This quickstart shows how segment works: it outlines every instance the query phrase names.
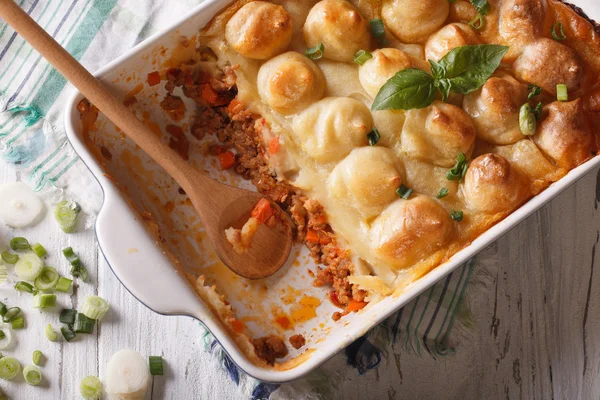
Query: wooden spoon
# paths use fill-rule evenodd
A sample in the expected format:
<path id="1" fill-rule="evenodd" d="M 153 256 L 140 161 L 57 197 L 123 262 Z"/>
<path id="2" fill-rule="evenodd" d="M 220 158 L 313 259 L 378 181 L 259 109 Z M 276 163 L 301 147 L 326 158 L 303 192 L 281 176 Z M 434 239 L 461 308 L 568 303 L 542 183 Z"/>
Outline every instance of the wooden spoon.
<path id="1" fill-rule="evenodd" d="M 258 193 L 229 186 L 212 179 L 189 164 L 151 132 L 134 114 L 36 23 L 33 19 L 11 0 L 0 0 L 0 17 L 14 29 L 108 118 L 116 125 L 162 168 L 167 171 L 186 192 L 200 217 L 220 259 L 235 273 L 250 279 L 258 279 L 267 277 L 278 271 L 284 264 L 288 258 L 293 241 L 291 224 L 281 209 L 275 203 L 271 202 L 283 220 L 275 229 L 261 225 L 253 238 L 251 247 L 247 253 L 238 254 L 227 240 L 224 231 L 231 226 L 240 227 L 244 219 L 248 218 L 253 207 L 263 196 Z"/>

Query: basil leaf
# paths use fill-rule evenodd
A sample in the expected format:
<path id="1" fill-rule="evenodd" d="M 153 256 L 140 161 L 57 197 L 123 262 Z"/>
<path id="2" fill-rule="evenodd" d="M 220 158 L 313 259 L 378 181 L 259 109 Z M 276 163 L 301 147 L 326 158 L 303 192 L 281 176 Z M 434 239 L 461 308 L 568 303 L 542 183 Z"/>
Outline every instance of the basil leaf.
<path id="1" fill-rule="evenodd" d="M 399 110 L 407 110 L 427 107 L 432 103 L 435 97 L 436 89 L 434 85 L 434 78 L 426 72 L 419 69 L 408 68 L 397 73 L 385 83 L 378 93 L 371 108 L 373 111 L 390 109 Z"/>
<path id="2" fill-rule="evenodd" d="M 483 16 L 487 15 L 491 10 L 491 7 L 488 1 L 489 0 L 470 0 L 471 3 L 475 8 L 480 15 Z"/>
<path id="3" fill-rule="evenodd" d="M 498 67 L 509 48 L 505 46 L 485 44 L 484 45 L 462 46 L 452 50 L 437 63 L 436 72 L 444 70 L 443 78 L 448 80 L 452 91 L 461 94 L 468 94 L 480 88 L 490 77 Z"/>

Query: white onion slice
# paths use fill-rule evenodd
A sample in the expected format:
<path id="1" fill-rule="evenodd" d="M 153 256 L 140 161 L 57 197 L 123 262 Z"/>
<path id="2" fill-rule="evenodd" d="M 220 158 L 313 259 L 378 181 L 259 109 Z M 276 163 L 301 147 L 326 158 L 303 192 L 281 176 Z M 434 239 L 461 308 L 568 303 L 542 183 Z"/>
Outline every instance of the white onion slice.
<path id="1" fill-rule="evenodd" d="M 150 380 L 149 368 L 146 360 L 137 352 L 133 350 L 125 349 L 117 352 L 112 356 L 108 363 L 105 383 L 107 393 L 116 399 L 128 400 L 131 399 L 142 399 L 147 390 Z"/>
<path id="2" fill-rule="evenodd" d="M 20 182 L 0 185 L 0 219 L 7 225 L 17 228 L 22 228 L 37 222 L 38 218 L 44 209 L 43 201 L 29 188 L 25 184 Z"/>

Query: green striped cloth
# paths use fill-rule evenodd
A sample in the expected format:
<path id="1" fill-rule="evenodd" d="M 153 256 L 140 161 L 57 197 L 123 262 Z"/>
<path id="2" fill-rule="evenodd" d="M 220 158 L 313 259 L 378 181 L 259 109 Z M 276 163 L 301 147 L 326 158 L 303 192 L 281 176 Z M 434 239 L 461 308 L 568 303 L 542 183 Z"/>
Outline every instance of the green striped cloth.
<path id="1" fill-rule="evenodd" d="M 201 332 L 206 349 L 214 354 L 222 369 L 205 368 L 206 379 L 224 382 L 217 387 L 230 387 L 231 398 L 313 398 L 346 384 L 360 375 L 364 379 L 395 379 L 396 368 L 381 368 L 406 352 L 437 358 L 453 353 L 457 327 L 468 328 L 469 312 L 464 301 L 474 269 L 472 260 L 428 290 L 378 327 L 354 343 L 314 373 L 296 383 L 279 386 L 260 383 L 247 376 L 234 365 L 209 332 Z M 65 101 L 71 89 L 63 77 L 52 68 L 10 28 L 2 23 L 0 32 L 0 158 L 19 171 L 21 179 L 39 193 L 67 192 L 69 197 L 77 201 L 91 214 L 99 210 L 102 196 L 96 182 L 66 141 L 62 120 Z M 65 48 L 91 71 L 98 69 L 186 12 L 202 0 L 150 0 L 142 2 L 133 0 L 16 0 L 30 15 Z M 217 394 L 206 393 L 205 398 L 213 398 Z M 458 329 L 463 335 L 468 329 Z"/>

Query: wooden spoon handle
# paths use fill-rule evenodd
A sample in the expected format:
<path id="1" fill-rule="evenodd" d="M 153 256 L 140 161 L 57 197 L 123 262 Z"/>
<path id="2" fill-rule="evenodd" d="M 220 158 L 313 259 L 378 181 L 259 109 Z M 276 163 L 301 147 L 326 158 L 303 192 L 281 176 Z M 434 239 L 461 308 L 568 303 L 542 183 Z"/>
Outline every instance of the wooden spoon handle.
<path id="1" fill-rule="evenodd" d="M 205 176 L 193 168 L 158 137 L 151 133 L 147 127 L 101 83 L 92 75 L 48 34 L 25 12 L 11 0 L 0 0 L 0 16 L 69 81 L 109 119 L 131 138 L 136 144 L 175 179 L 183 189 L 187 191 L 192 183 L 202 179 L 199 175 Z"/>

